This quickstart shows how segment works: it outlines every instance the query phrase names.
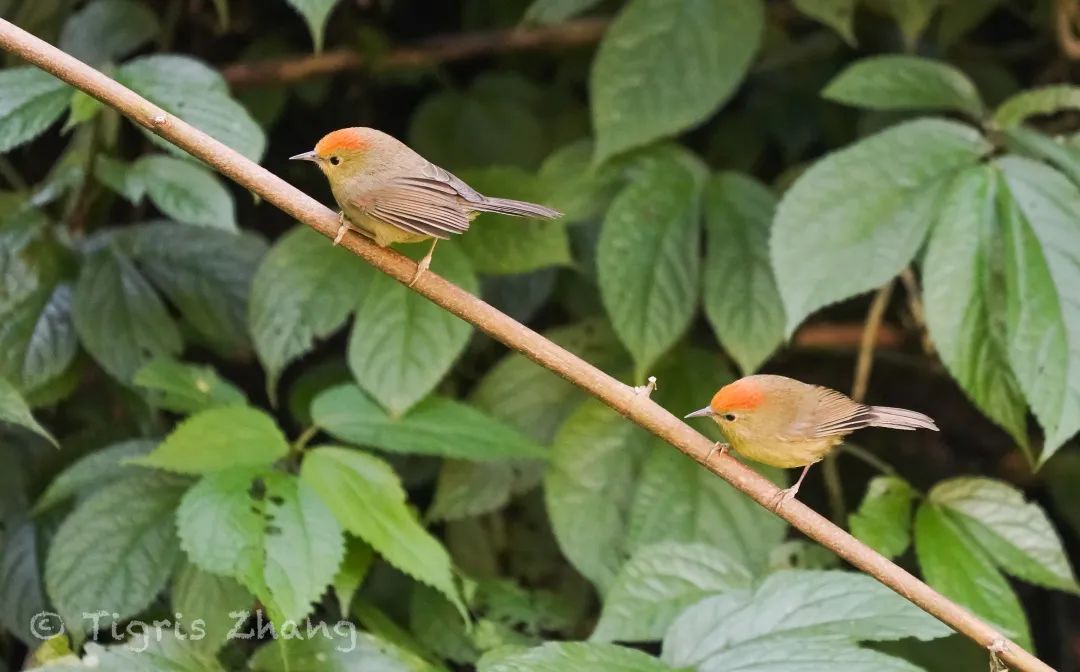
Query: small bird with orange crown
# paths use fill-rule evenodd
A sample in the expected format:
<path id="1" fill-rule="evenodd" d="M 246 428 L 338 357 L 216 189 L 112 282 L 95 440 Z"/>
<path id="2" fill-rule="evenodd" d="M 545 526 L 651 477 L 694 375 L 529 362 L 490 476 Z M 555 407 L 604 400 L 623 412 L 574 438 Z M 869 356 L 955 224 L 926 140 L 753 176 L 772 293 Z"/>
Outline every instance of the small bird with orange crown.
<path id="1" fill-rule="evenodd" d="M 311 151 L 292 156 L 291 160 L 313 161 L 328 178 L 334 197 L 341 209 L 340 226 L 333 244 L 338 245 L 348 229 L 352 228 L 383 247 L 395 243 L 410 243 L 433 239 L 427 255 L 419 262 L 416 273 L 408 285 L 413 286 L 429 266 L 437 242 L 468 230 L 471 222 L 479 213 L 488 212 L 530 218 L 553 219 L 562 215 L 558 210 L 527 202 L 484 196 L 449 172 L 431 163 L 403 143 L 383 132 L 369 128 L 356 127 L 337 130 L 325 135 Z"/>
<path id="2" fill-rule="evenodd" d="M 733 448 L 749 459 L 780 468 L 804 467 L 794 486 L 781 491 L 774 506 L 777 511 L 785 501 L 795 496 L 810 467 L 822 459 L 851 432 L 867 427 L 880 427 L 904 430 L 926 429 L 938 432 L 935 422 L 924 414 L 905 409 L 861 404 L 834 390 L 775 375 L 751 375 L 719 389 L 707 407 L 688 414 L 686 418 L 708 416 L 717 423 Z M 729 445 L 719 443 L 713 448 L 725 453 Z"/>

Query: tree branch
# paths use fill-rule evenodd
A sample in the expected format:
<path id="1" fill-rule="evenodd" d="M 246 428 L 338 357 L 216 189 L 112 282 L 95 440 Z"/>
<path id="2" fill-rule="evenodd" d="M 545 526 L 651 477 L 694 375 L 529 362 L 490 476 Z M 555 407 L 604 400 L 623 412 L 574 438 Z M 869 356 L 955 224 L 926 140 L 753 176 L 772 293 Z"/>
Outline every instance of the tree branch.
<path id="1" fill-rule="evenodd" d="M 222 68 L 221 73 L 229 84 L 235 87 L 272 83 L 286 83 L 318 75 L 369 68 L 381 71 L 423 67 L 449 61 L 461 60 L 481 55 L 513 52 L 547 48 L 563 48 L 591 44 L 598 42 L 609 24 L 608 18 L 583 18 L 553 25 L 533 27 L 517 27 L 507 30 L 487 31 L 441 36 L 422 41 L 414 46 L 392 50 L 381 56 L 367 59 L 358 52 L 346 49 L 335 50 L 318 54 L 285 57 L 249 63 L 235 63 Z"/>
<path id="2" fill-rule="evenodd" d="M 414 285 L 413 290 L 576 385 L 705 466 L 767 509 L 779 492 L 775 485 L 729 456 L 706 462 L 714 443 L 647 398 L 468 293 L 429 271 Z M 330 239 L 339 227 L 336 213 L 233 150 L 76 59 L 6 21 L 0 19 L 0 46 L 120 111 L 134 121 L 199 158 L 259 196 Z M 993 647 L 1007 663 L 1024 672 L 1053 672 L 1050 667 L 1011 641 L 1005 640 L 996 630 L 795 499 L 784 506 L 780 514 L 788 523 L 983 647 Z M 417 264 L 392 250 L 380 248 L 351 231 L 342 242 L 342 246 L 401 283 L 409 283 Z"/>

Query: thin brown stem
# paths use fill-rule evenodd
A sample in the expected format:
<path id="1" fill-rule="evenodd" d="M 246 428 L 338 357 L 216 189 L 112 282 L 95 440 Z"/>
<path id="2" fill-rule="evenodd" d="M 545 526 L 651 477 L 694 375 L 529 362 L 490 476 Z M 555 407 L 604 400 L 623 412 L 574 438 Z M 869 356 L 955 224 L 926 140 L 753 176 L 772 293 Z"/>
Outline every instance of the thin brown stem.
<path id="1" fill-rule="evenodd" d="M 413 287 L 414 291 L 576 385 L 701 464 L 767 509 L 780 492 L 775 485 L 735 459 L 716 459 L 704 464 L 714 443 L 634 389 L 608 375 L 429 270 Z M 99 72 L 6 21 L 0 19 L 0 46 L 122 112 L 136 123 L 170 141 L 331 240 L 339 227 L 336 213 L 250 160 Z M 1051 668 L 1018 645 L 1003 639 L 999 632 L 797 500 L 791 500 L 778 513 L 795 528 L 983 647 L 996 646 L 1002 659 L 1022 672 L 1053 672 Z M 410 282 L 417 263 L 392 250 L 381 248 L 359 235 L 350 232 L 340 246 L 403 284 Z"/>
<path id="2" fill-rule="evenodd" d="M 875 295 L 868 310 L 858 355 L 852 388 L 851 398 L 859 403 L 864 402 L 873 365 L 874 351 L 878 332 L 881 326 L 885 310 L 891 297 L 893 282 L 891 281 L 879 289 Z"/>
<path id="3" fill-rule="evenodd" d="M 1080 14 L 1080 3 L 1076 0 L 1057 0 L 1055 22 L 1056 33 L 1059 47 L 1063 55 L 1070 60 L 1080 60 L 1080 38 L 1077 34 L 1077 25 Z"/>
<path id="4" fill-rule="evenodd" d="M 924 352 L 931 357 L 936 352 L 927 327 L 925 308 L 921 296 L 921 292 L 913 271 L 909 266 L 901 272 L 900 277 L 905 289 L 910 313 L 915 325 L 919 332 L 920 341 Z"/>

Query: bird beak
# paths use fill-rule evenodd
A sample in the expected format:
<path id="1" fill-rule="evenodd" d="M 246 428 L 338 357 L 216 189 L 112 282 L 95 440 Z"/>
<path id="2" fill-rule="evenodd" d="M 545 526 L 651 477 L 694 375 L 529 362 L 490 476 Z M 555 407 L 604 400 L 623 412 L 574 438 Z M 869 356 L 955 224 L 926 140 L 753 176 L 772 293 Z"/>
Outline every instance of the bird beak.
<path id="1" fill-rule="evenodd" d="M 683 417 L 686 419 L 698 417 L 712 416 L 716 414 L 711 407 L 705 407 L 689 414 Z"/>
<path id="2" fill-rule="evenodd" d="M 291 157 L 290 156 L 290 160 L 301 160 L 314 162 L 318 162 L 319 158 L 315 151 L 311 151 L 298 154 Z"/>

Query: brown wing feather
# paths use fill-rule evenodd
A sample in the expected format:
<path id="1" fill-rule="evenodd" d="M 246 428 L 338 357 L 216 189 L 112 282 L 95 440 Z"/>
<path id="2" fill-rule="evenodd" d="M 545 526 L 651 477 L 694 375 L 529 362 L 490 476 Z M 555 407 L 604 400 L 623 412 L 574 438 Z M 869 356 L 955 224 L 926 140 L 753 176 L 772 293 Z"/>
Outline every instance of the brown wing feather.
<path id="1" fill-rule="evenodd" d="M 470 220 L 467 212 L 461 205 L 456 193 L 448 193 L 441 189 L 419 184 L 408 178 L 400 178 L 387 185 L 368 192 L 354 201 L 366 215 L 409 232 L 444 239 L 450 238 L 450 234 L 459 234 L 468 230 Z"/>
<path id="2" fill-rule="evenodd" d="M 811 427 L 812 435 L 816 438 L 831 436 L 843 435 L 868 426 L 873 422 L 874 416 L 870 407 L 856 402 L 840 392 L 822 387 L 816 387 L 818 402 L 811 415 Z"/>

